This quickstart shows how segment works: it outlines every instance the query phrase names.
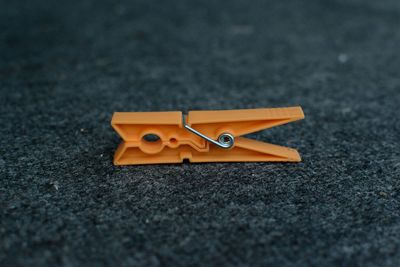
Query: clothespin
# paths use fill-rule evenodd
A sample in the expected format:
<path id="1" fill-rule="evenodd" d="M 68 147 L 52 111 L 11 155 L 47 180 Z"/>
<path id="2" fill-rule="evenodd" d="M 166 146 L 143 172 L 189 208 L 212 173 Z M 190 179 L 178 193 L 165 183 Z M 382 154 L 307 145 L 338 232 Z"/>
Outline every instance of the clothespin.
<path id="1" fill-rule="evenodd" d="M 209 111 L 190 111 L 187 116 L 179 112 L 115 112 L 111 121 L 112 126 L 123 139 L 114 156 L 114 165 L 127 165 L 173 163 L 180 163 L 186 160 L 193 162 L 267 162 L 271 161 L 286 162 L 297 162 L 301 161 L 299 153 L 293 149 L 249 139 L 241 136 L 254 132 L 299 120 L 305 118 L 301 107 L 284 108 L 256 109 Z"/>

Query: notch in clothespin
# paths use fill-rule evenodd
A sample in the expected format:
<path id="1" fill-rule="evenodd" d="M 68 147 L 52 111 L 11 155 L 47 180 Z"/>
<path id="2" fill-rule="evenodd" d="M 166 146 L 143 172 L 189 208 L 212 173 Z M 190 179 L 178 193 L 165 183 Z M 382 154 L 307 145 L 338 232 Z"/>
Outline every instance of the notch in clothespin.
<path id="1" fill-rule="evenodd" d="M 243 137 L 241 136 L 251 133 L 299 120 L 305 118 L 301 107 L 290 107 L 288 108 L 253 109 L 208 111 L 190 111 L 187 116 L 178 111 L 168 112 L 115 112 L 111 121 L 112 126 L 123 139 L 114 156 L 114 165 L 123 165 L 157 164 L 166 163 L 180 163 L 186 160 L 193 162 L 267 162 L 271 161 L 282 162 L 301 162 L 300 154 L 294 149 L 271 144 Z"/>

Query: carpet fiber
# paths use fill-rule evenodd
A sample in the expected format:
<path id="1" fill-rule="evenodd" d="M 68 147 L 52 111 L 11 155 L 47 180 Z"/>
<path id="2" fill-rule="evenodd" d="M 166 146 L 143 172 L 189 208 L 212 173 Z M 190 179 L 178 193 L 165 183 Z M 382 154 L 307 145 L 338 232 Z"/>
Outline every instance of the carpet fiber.
<path id="1" fill-rule="evenodd" d="M 400 75 L 400 2 L 396 0 L 375 1 L 371 0 L 194 1 L 48 1 L 0 1 L 0 266 L 400 266 Z M 302 105 L 306 116 L 305 120 L 254 134 L 252 138 L 299 149 L 304 160 L 300 163 L 220 163 L 115 167 L 112 163 L 113 154 L 120 140 L 109 124 L 114 111 L 153 111 L 281 107 Z"/>

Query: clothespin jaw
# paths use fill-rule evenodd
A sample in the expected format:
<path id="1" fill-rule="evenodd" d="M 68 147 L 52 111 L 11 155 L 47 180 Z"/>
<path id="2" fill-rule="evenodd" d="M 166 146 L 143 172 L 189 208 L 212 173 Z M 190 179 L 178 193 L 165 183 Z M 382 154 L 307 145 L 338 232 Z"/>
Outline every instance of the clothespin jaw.
<path id="1" fill-rule="evenodd" d="M 192 162 L 255 162 L 278 161 L 299 162 L 301 158 L 296 150 L 241 137 L 243 135 L 299 120 L 304 118 L 304 114 L 300 106 L 289 108 L 256 109 L 238 110 L 206 111 L 190 111 L 186 117 L 180 111 L 168 112 L 118 112 L 114 113 L 111 124 L 123 140 L 115 153 L 114 160 L 114 165 L 126 165 L 172 163 L 180 163 L 186 159 Z M 149 140 L 145 138 L 151 135 L 159 138 L 155 140 Z"/>

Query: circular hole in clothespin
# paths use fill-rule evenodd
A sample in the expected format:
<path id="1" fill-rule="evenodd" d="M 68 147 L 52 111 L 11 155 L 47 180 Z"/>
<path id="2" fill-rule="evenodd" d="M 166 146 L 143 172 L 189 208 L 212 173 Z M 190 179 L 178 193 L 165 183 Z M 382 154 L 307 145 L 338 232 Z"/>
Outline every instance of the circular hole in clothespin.
<path id="1" fill-rule="evenodd" d="M 172 147 L 174 148 L 178 146 L 178 141 L 175 137 L 171 137 L 169 140 L 169 144 L 171 148 Z"/>
<path id="2" fill-rule="evenodd" d="M 161 152 L 164 146 L 162 141 L 159 135 L 154 133 L 147 133 L 142 136 L 141 141 L 139 148 L 145 153 L 150 154 L 155 154 Z"/>
<path id="3" fill-rule="evenodd" d="M 150 133 L 151 134 L 147 134 L 142 137 L 142 139 L 148 142 L 155 142 L 161 139 L 160 138 L 158 135 Z"/>

